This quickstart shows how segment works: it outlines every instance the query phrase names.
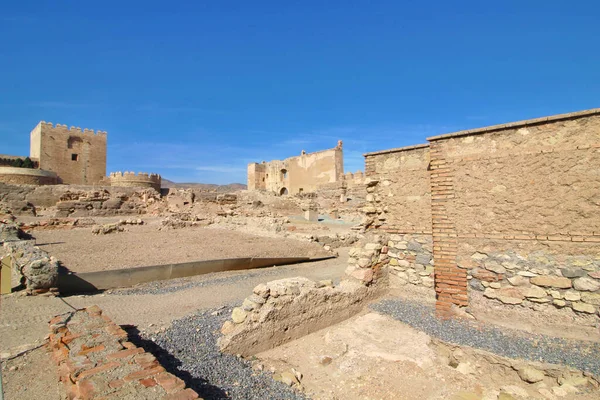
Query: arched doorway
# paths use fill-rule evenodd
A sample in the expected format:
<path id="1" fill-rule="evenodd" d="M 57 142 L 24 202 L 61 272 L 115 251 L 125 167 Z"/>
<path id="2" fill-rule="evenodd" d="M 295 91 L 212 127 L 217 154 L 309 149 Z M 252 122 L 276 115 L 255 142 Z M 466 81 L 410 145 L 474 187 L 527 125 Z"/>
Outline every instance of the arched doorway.
<path id="1" fill-rule="evenodd" d="M 282 188 L 281 189 L 279 194 L 282 195 L 280 196 L 288 195 L 288 189 L 284 187 Z"/>

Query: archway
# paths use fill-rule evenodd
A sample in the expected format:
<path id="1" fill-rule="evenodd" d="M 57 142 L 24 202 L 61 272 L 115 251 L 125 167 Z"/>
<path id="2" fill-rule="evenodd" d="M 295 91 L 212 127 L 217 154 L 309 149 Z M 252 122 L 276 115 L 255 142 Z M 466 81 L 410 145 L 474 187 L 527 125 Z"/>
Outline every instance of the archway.
<path id="1" fill-rule="evenodd" d="M 288 189 L 284 187 L 282 188 L 281 189 L 279 194 L 282 196 L 287 195 L 288 193 Z"/>

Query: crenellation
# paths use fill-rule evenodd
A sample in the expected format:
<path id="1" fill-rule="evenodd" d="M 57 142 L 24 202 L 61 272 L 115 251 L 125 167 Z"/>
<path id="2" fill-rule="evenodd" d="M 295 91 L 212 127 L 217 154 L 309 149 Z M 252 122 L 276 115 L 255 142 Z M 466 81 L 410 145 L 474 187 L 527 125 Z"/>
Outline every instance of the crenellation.
<path id="1" fill-rule="evenodd" d="M 142 187 L 153 188 L 158 191 L 160 191 L 162 180 L 161 176 L 159 174 L 143 172 L 136 173 L 129 171 L 122 172 L 120 171 L 109 173 L 110 186 L 131 187 Z"/>

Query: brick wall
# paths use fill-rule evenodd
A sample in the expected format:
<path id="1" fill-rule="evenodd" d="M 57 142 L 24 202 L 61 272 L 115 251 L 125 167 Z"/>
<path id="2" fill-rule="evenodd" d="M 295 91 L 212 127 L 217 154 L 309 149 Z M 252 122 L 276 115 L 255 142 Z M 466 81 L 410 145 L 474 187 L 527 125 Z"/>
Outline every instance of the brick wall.
<path id="1" fill-rule="evenodd" d="M 59 369 L 59 379 L 65 385 L 68 398 L 85 400 L 114 398 L 190 400 L 199 398 L 197 393 L 186 387 L 184 381 L 165 371 L 153 355 L 129 342 L 127 333 L 103 314 L 97 305 L 89 308 L 56 317 L 50 321 L 50 333 L 48 346 Z"/>

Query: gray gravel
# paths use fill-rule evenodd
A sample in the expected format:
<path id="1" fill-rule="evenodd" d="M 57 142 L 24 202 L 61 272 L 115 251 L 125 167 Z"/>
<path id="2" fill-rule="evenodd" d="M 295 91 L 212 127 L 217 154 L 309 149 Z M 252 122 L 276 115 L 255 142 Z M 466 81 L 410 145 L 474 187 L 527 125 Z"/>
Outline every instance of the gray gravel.
<path id="1" fill-rule="evenodd" d="M 282 399 L 309 399 L 304 395 L 281 383 L 273 380 L 270 373 L 253 370 L 250 362 L 229 354 L 224 354 L 219 351 L 216 340 L 220 335 L 220 328 L 231 312 L 231 306 L 215 310 L 206 311 L 175 321 L 170 328 L 158 334 L 140 333 L 135 342 L 154 354 L 168 371 L 181 378 L 205 400 L 220 399 Z"/>
<path id="2" fill-rule="evenodd" d="M 568 365 L 591 373 L 600 377 L 600 343 L 570 340 L 542 335 L 531 334 L 526 336 L 520 331 L 505 329 L 501 330 L 492 326 L 476 322 L 455 319 L 443 320 L 436 318 L 434 307 L 399 299 L 387 299 L 370 306 L 373 310 L 390 316 L 413 327 L 441 340 L 459 345 L 464 345 L 488 351 L 505 357 Z"/>

